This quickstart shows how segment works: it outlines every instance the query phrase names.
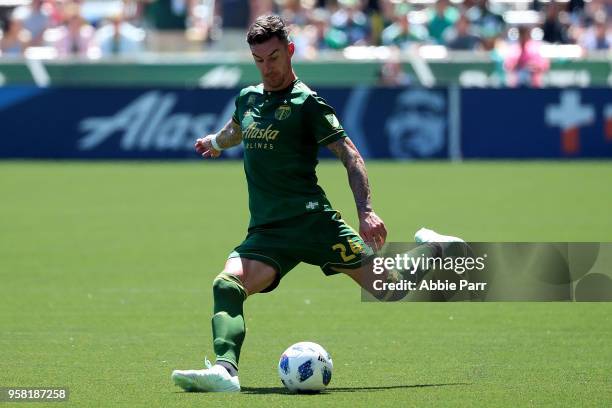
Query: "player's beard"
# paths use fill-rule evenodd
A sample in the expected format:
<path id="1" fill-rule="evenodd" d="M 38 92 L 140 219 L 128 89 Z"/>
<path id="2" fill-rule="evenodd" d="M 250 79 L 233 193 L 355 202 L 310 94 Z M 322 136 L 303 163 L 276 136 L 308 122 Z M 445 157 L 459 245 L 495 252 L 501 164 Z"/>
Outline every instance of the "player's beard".
<path id="1" fill-rule="evenodd" d="M 283 85 L 285 78 L 285 76 L 280 73 L 276 73 L 273 75 L 265 77 L 265 82 L 268 88 L 273 90 L 278 89 Z"/>

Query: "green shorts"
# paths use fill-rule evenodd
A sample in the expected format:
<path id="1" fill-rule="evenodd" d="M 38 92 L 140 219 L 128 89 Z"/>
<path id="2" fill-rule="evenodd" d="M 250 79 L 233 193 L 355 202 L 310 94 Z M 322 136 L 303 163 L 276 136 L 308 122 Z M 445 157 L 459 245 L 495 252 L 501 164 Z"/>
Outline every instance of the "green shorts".
<path id="1" fill-rule="evenodd" d="M 261 261 L 275 268 L 277 272 L 275 280 L 269 287 L 261 292 L 269 292 L 278 286 L 280 279 L 301 262 L 319 266 L 326 276 L 338 273 L 331 268 L 355 269 L 360 267 L 363 262 L 373 256 L 373 250 L 367 246 L 357 232 L 342 220 L 340 213 L 330 208 L 319 212 L 309 213 L 285 220 L 249 229 L 247 236 L 243 242 L 230 254 L 229 258 L 241 257 Z"/>

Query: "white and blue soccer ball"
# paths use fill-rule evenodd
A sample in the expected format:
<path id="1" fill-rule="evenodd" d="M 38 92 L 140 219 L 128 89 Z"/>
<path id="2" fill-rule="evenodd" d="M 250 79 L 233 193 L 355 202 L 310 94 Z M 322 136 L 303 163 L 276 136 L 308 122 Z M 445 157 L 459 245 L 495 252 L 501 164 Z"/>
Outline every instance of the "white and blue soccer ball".
<path id="1" fill-rule="evenodd" d="M 333 363 L 330 355 L 323 347 L 318 344 L 311 342 L 299 342 L 286 349 L 281 356 L 278 367 L 279 376 L 285 387 L 291 392 L 319 392 L 325 389 L 331 380 L 333 367 Z"/>

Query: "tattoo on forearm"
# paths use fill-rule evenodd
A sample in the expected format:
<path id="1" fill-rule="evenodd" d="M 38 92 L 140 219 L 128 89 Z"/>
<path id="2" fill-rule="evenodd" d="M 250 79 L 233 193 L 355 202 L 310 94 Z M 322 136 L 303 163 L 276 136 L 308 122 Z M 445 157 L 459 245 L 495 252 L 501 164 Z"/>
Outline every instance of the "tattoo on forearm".
<path id="1" fill-rule="evenodd" d="M 372 211 L 370 188 L 364 161 L 357 149 L 349 138 L 344 138 L 336 142 L 332 143 L 327 147 L 340 159 L 347 170 L 349 184 L 353 193 L 358 212 Z"/>
<path id="2" fill-rule="evenodd" d="M 242 134 L 240 126 L 231 119 L 217 134 L 217 142 L 223 149 L 228 148 L 240 144 L 242 140 Z"/>

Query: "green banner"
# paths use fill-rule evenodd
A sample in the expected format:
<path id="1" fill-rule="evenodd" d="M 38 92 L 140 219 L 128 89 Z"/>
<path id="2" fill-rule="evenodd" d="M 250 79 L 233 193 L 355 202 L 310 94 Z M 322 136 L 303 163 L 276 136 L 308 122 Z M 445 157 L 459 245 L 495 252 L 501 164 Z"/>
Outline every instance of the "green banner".
<path id="1" fill-rule="evenodd" d="M 45 77 L 52 86 L 137 86 L 232 87 L 260 82 L 259 74 L 251 60 L 216 62 L 127 62 L 113 61 L 91 62 L 87 61 L 73 62 L 46 61 L 27 64 L 23 61 L 0 61 L 0 85 L 40 83 Z M 342 60 L 326 62 L 296 62 L 294 66 L 297 73 L 304 81 L 314 86 L 337 86 L 374 85 L 378 83 L 381 66 L 380 61 L 355 61 Z M 500 65 L 493 62 L 478 61 L 470 62 L 445 61 L 429 61 L 425 66 L 426 72 L 432 75 L 436 86 L 455 84 L 466 86 L 503 86 L 503 71 Z M 553 62 L 546 76 L 546 85 L 551 86 L 609 86 L 612 79 L 611 63 L 605 60 L 569 60 Z M 421 84 L 423 72 L 416 72 L 411 63 L 406 62 L 402 65 L 412 84 Z"/>

